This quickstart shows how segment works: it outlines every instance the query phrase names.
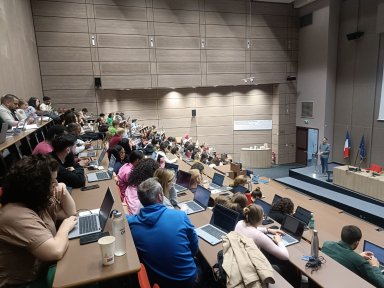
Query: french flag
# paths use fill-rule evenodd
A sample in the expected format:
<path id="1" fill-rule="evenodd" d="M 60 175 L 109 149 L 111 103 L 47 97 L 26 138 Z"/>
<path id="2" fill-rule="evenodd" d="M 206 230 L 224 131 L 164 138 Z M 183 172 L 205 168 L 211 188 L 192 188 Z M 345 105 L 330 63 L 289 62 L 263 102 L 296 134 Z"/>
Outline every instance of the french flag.
<path id="1" fill-rule="evenodd" d="M 350 149 L 350 145 L 351 143 L 349 134 L 348 130 L 347 130 L 345 142 L 344 147 L 344 158 L 349 158 Z"/>

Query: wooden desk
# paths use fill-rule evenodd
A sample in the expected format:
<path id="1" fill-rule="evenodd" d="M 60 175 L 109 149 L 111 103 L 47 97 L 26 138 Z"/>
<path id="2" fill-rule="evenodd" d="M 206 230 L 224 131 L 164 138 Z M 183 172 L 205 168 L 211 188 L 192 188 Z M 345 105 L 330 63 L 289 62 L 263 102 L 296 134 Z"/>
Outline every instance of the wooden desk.
<path id="1" fill-rule="evenodd" d="M 140 270 L 140 263 L 133 240 L 127 221 L 125 221 L 126 237 L 126 243 L 127 253 L 119 257 L 115 257 L 115 263 L 110 266 L 102 266 L 100 249 L 97 242 L 80 246 L 79 239 L 70 240 L 68 249 L 63 258 L 58 262 L 53 287 L 73 287 L 97 282 L 136 273 Z M 120 200 L 120 194 L 114 180 L 96 182 L 101 187 L 95 190 L 83 191 L 76 189 L 73 190 L 72 195 L 76 203 L 77 209 L 94 209 L 100 207 L 106 191 L 109 186 L 115 201 L 113 208 L 123 212 L 122 204 Z M 106 226 L 105 231 L 112 232 L 112 220 L 109 219 Z M 105 166 L 107 160 L 107 159 L 102 162 Z"/>
<path id="2" fill-rule="evenodd" d="M 242 148 L 240 152 L 240 162 L 242 163 L 243 167 L 252 168 L 269 168 L 271 167 L 271 163 L 272 157 L 271 149 L 256 149 Z"/>
<path id="3" fill-rule="evenodd" d="M 384 173 L 379 176 L 372 176 L 372 173 L 366 170 L 362 169 L 362 171 L 349 171 L 347 166 L 339 166 L 333 168 L 333 183 L 346 188 L 357 192 L 384 202 Z"/>
<path id="4" fill-rule="evenodd" d="M 213 167 L 213 169 L 230 178 L 233 179 L 235 178 L 235 172 L 231 170 L 231 168 L 229 164 L 225 165 L 222 165 Z"/>

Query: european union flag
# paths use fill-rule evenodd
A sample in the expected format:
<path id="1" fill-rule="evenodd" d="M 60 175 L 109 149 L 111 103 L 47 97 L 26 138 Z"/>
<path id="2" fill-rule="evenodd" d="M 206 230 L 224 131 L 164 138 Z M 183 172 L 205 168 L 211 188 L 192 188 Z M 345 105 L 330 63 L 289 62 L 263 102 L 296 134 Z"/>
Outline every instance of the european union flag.
<path id="1" fill-rule="evenodd" d="M 363 135 L 360 142 L 359 151 L 360 149 L 359 155 L 361 160 L 364 160 L 366 156 L 365 143 L 364 135 Z"/>

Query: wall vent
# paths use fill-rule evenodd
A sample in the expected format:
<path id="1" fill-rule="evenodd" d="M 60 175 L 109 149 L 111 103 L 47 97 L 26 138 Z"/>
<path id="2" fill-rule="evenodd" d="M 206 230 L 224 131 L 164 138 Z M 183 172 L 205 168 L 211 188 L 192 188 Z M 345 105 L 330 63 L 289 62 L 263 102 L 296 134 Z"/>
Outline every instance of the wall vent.
<path id="1" fill-rule="evenodd" d="M 304 118 L 313 118 L 313 102 L 301 102 L 301 117 Z"/>
<path id="2" fill-rule="evenodd" d="M 299 18 L 299 27 L 302 28 L 307 26 L 312 25 L 313 21 L 313 14 L 311 13 L 309 14 L 304 15 Z"/>

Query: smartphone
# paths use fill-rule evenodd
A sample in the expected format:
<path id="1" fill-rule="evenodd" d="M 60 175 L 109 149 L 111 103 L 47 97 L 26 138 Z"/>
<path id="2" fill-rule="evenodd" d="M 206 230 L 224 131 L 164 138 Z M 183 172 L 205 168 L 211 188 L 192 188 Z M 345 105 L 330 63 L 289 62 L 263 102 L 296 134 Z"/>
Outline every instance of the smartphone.
<path id="1" fill-rule="evenodd" d="M 100 187 L 98 184 L 94 184 L 96 185 L 85 186 L 80 188 L 81 191 L 84 191 L 89 190 L 96 189 Z"/>
<path id="2" fill-rule="evenodd" d="M 96 242 L 101 238 L 105 236 L 109 236 L 109 232 L 105 231 L 107 232 L 100 232 L 88 235 L 87 235 L 80 237 L 80 245 L 84 245 L 90 243 Z"/>

